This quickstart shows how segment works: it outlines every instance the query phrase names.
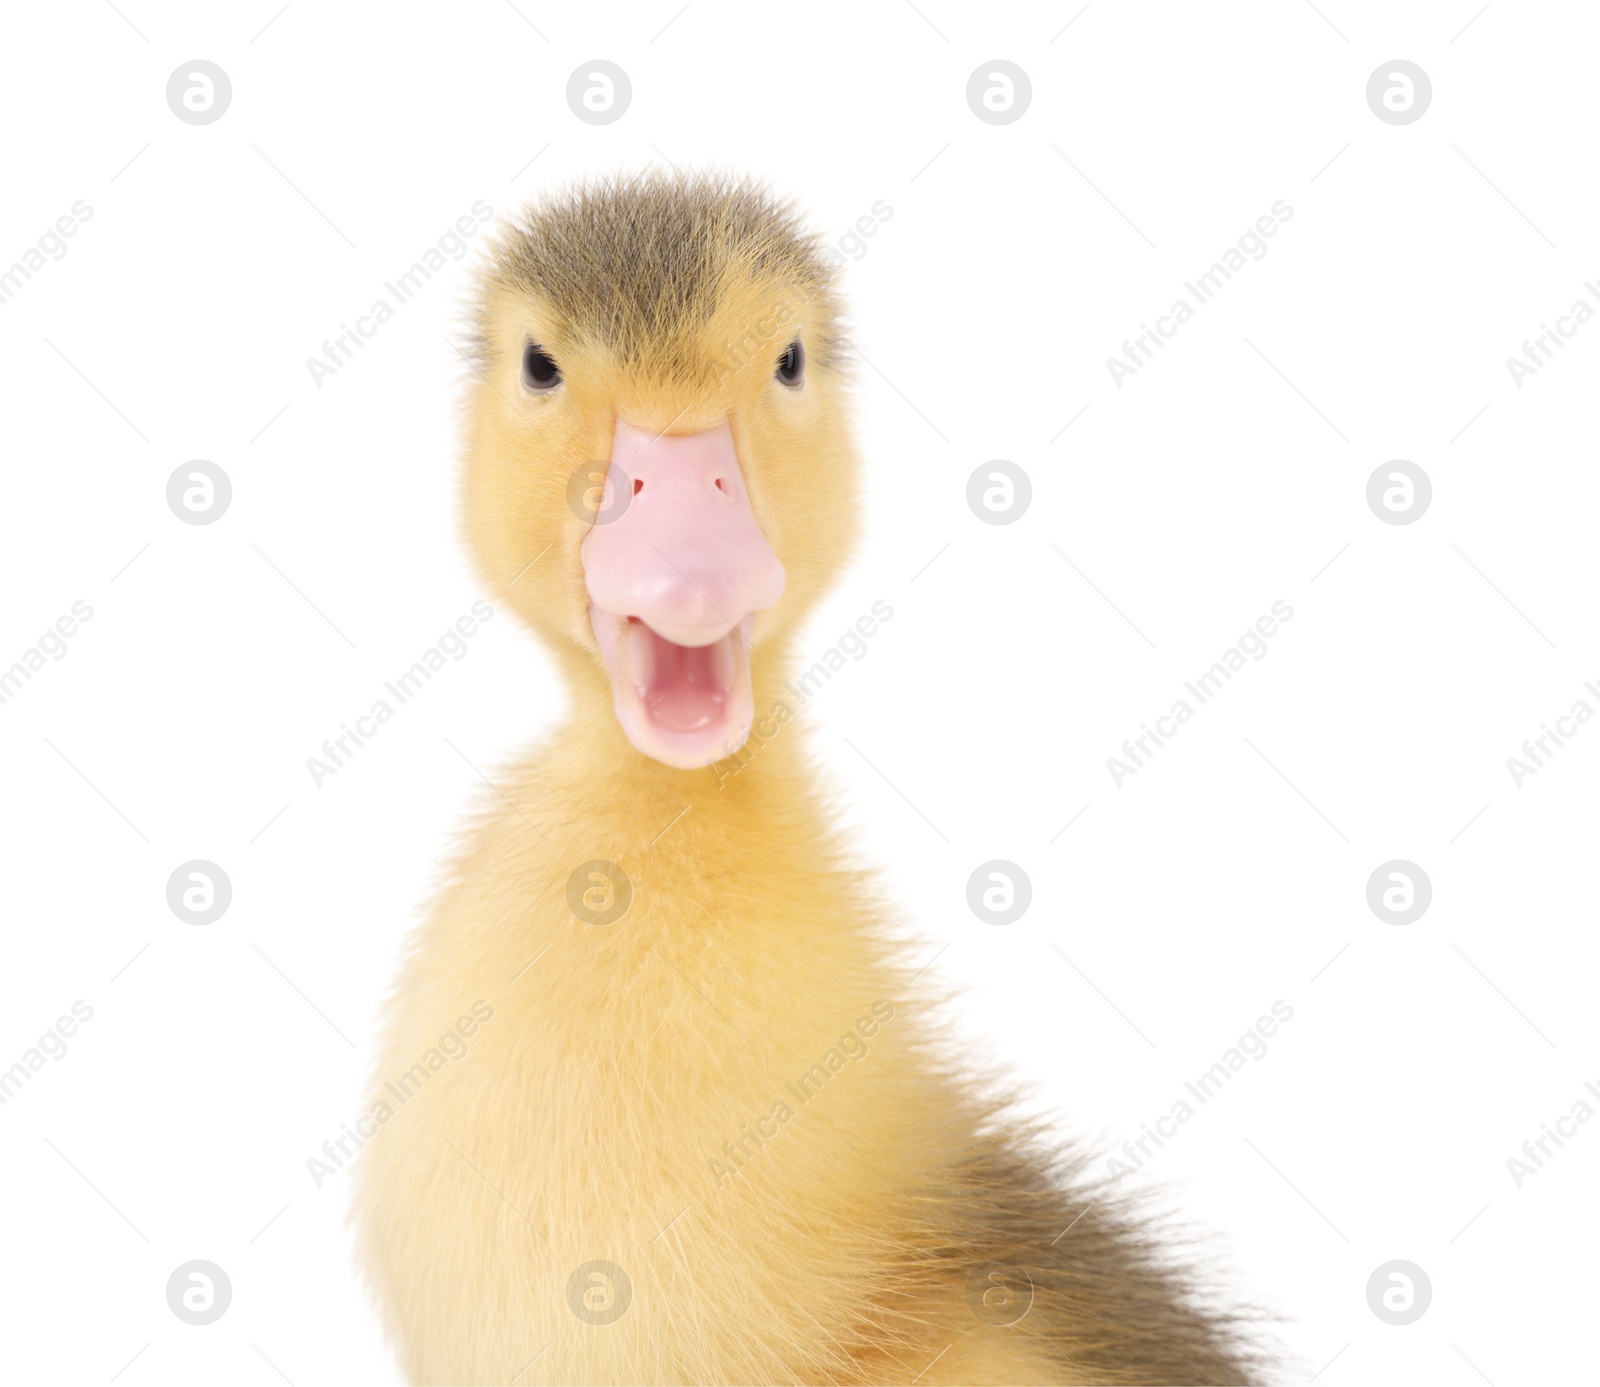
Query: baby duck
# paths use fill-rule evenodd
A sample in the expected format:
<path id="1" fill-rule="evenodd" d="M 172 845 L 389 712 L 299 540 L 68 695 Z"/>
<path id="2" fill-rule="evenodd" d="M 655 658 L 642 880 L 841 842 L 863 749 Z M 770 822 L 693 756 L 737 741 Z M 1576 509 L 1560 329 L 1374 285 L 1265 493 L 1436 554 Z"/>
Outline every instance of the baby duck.
<path id="1" fill-rule="evenodd" d="M 493 249 L 478 303 L 475 375 L 467 400 L 463 484 L 465 529 L 483 580 L 553 651 L 573 694 L 570 717 L 545 746 L 500 775 L 412 947 L 393 1001 L 375 1082 L 377 1132 L 362 1152 L 357 1205 L 365 1263 L 410 1378 L 417 1383 L 1244 1383 L 1258 1370 L 1248 1331 L 1102 1183 L 940 1050 L 937 1011 L 894 946 L 870 878 L 850 863 L 808 770 L 782 698 L 795 633 L 852 550 L 859 498 L 839 305 L 830 265 L 791 209 L 756 187 L 719 178 L 644 175 L 584 186 L 538 205 Z M 782 729 L 737 776 L 711 769 L 742 746 L 759 711 Z M 432 1065 L 441 1036 L 471 1035 L 453 1064 Z"/>

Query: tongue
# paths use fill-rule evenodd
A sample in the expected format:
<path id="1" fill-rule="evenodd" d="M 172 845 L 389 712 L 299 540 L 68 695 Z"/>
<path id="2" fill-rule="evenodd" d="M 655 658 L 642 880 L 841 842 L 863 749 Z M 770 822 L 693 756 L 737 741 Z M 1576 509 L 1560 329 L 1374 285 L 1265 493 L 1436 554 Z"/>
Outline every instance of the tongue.
<path id="1" fill-rule="evenodd" d="M 736 630 L 710 646 L 684 647 L 661 636 L 636 619 L 629 624 L 628 641 L 636 686 L 650 720 L 668 731 L 686 733 L 720 725 L 725 721 L 739 660 L 744 652 L 735 648 L 740 641 Z"/>

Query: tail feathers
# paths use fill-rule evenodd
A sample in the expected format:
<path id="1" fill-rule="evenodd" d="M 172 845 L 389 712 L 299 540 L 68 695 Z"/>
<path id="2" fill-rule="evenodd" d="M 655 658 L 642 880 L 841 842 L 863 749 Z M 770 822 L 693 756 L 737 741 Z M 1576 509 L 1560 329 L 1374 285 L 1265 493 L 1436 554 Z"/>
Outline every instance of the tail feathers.
<path id="1" fill-rule="evenodd" d="M 1111 1384 L 1247 1384 L 1260 1382 L 1271 1361 L 1259 1338 L 1263 1316 L 1248 1307 L 1231 1306 L 1198 1267 L 1201 1250 L 1106 1183 L 1088 1178 L 1083 1160 L 1065 1152 L 1032 1164 L 1026 1143 L 997 1136 L 954 1168 L 952 1186 L 927 1203 L 927 1223 L 954 1236 L 927 1249 L 935 1265 L 964 1279 L 968 1305 L 980 1320 L 1026 1339 L 1069 1380 Z"/>

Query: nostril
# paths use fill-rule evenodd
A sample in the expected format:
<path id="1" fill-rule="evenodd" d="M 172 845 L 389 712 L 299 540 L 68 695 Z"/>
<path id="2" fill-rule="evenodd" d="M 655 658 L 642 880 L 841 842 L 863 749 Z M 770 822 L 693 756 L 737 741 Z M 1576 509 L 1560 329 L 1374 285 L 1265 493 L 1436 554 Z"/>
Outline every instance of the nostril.
<path id="1" fill-rule="evenodd" d="M 718 490 L 723 492 L 726 494 L 728 492 L 728 488 L 722 478 L 719 477 L 715 479 L 715 485 Z"/>
<path id="2" fill-rule="evenodd" d="M 638 495 L 644 489 L 644 482 L 640 479 L 635 479 L 633 486 L 633 494 Z"/>

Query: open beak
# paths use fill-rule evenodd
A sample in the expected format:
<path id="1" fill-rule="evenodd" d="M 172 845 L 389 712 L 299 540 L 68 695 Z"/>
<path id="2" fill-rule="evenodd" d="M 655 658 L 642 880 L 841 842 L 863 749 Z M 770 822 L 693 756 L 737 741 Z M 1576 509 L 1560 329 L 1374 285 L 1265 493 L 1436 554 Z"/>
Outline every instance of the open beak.
<path id="1" fill-rule="evenodd" d="M 581 548 L 593 630 L 612 684 L 615 711 L 625 733 L 639 751 L 676 768 L 698 768 L 734 753 L 747 739 L 754 712 L 749 653 L 754 614 L 777 603 L 785 587 L 785 572 L 753 515 L 728 422 L 687 437 L 656 435 L 618 419 L 602 506 Z"/>

